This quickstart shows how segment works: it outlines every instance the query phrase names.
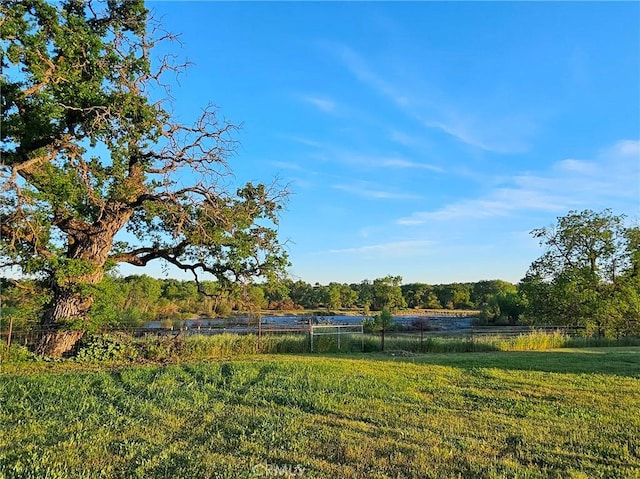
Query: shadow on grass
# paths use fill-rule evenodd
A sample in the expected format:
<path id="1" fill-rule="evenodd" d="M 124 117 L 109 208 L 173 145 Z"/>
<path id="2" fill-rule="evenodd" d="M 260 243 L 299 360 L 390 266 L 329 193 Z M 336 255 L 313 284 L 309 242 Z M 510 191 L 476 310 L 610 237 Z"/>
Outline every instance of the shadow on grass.
<path id="1" fill-rule="evenodd" d="M 640 347 L 621 347 L 617 348 L 560 349 L 541 351 L 508 351 L 449 353 L 432 353 L 422 354 L 403 351 L 390 351 L 380 353 L 322 354 L 325 358 L 357 359 L 379 361 L 406 362 L 416 364 L 424 364 L 453 367 L 466 369 L 493 368 L 505 370 L 536 371 L 551 373 L 616 375 L 640 379 Z"/>

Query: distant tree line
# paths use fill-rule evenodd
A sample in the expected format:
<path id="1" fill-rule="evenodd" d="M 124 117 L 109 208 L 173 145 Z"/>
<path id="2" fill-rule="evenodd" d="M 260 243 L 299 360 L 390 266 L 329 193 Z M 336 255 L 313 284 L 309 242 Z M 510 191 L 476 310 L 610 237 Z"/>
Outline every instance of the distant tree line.
<path id="1" fill-rule="evenodd" d="M 571 212 L 555 225 L 532 231 L 545 249 L 544 254 L 532 264 L 523 280 L 517 285 L 500 279 L 450 284 L 403 283 L 400 276 L 389 276 L 350 284 L 334 282 L 324 285 L 289 279 L 228 288 L 213 281 L 199 283 L 174 279 L 156 279 L 146 275 L 120 277 L 109 275 L 91 291 L 96 300 L 90 312 L 92 327 L 138 327 L 151 320 L 164 321 L 167 325 L 179 320 L 203 317 L 227 317 L 235 312 L 293 311 L 314 310 L 320 313 L 356 311 L 370 317 L 385 309 L 395 314 L 400 310 L 444 309 L 449 310 L 479 310 L 478 323 L 490 325 L 525 324 L 583 327 L 587 334 L 610 337 L 640 334 L 640 228 L 623 226 L 623 217 L 614 215 L 608 210 L 599 213 L 588 211 Z M 35 280 L 12 280 L 5 278 L 1 280 L 2 328 L 6 329 L 8 320 L 13 317 L 15 330 L 39 324 L 37 320 L 51 299 L 47 287 Z"/>
<path id="2" fill-rule="evenodd" d="M 366 315 L 386 308 L 393 312 L 403 309 L 479 309 L 485 306 L 494 295 L 504 291 L 516 291 L 516 285 L 499 280 L 433 285 L 418 283 L 402 284 L 401 276 L 391 276 L 349 284 L 333 282 L 323 285 L 288 279 L 277 282 L 268 282 L 235 289 L 222 288 L 215 282 L 201 282 L 199 287 L 194 280 L 158 279 L 143 274 L 124 277 L 109 275 L 94 289 L 95 303 L 91 310 L 91 322 L 94 327 L 111 326 L 125 326 L 138 327 L 149 321 L 168 321 L 206 317 L 227 317 L 236 312 L 315 310 L 321 312 L 359 311 Z M 37 318 L 50 299 L 44 286 L 35 280 L 18 280 L 1 278 L 2 315 L 5 327 L 8 319 L 13 318 L 16 329 L 31 322 L 37 325 Z"/>

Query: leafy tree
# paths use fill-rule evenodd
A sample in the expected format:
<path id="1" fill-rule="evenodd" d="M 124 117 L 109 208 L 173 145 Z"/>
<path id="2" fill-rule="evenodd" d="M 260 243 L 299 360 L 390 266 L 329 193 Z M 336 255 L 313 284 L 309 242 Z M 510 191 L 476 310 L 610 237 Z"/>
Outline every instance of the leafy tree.
<path id="1" fill-rule="evenodd" d="M 385 307 L 392 310 L 406 307 L 406 303 L 402 293 L 401 287 L 402 277 L 389 275 L 383 278 L 374 279 L 372 287 L 373 291 L 372 305 L 373 309 L 381 311 Z"/>
<path id="2" fill-rule="evenodd" d="M 501 280 L 484 280 L 474 283 L 471 291 L 470 298 L 471 302 L 477 307 L 480 308 L 488 304 L 491 298 L 498 294 L 503 293 L 515 292 L 517 288 L 514 284 Z"/>
<path id="3" fill-rule="evenodd" d="M 197 284 L 191 281 L 181 281 L 174 279 L 166 279 L 163 281 L 162 292 L 162 296 L 167 299 L 174 301 L 184 301 L 197 300 L 198 294 Z"/>
<path id="4" fill-rule="evenodd" d="M 28 280 L 16 280 L 4 278 L 0 278 L 0 329 L 6 330 L 11 321 L 14 332 L 26 332 L 34 327 L 34 318 L 39 316 L 50 299 L 50 294 L 46 287 L 40 281 Z"/>
<path id="5" fill-rule="evenodd" d="M 429 285 L 421 283 L 413 283 L 407 284 L 401 286 L 402 293 L 408 308 L 416 309 L 424 307 L 423 303 L 423 299 L 430 289 Z"/>
<path id="6" fill-rule="evenodd" d="M 143 321 L 142 312 L 133 322 L 128 314 L 131 310 L 125 312 L 125 304 L 129 298 L 130 290 L 130 283 L 123 279 L 115 277 L 111 274 L 107 274 L 99 284 L 92 287 L 92 294 L 94 302 L 90 311 L 88 324 L 86 326 L 89 331 L 94 331 L 101 326 L 113 327 L 122 326 L 141 326 Z M 134 315 L 139 312 L 137 310 Z"/>
<path id="7" fill-rule="evenodd" d="M 291 284 L 289 295 L 292 301 L 297 305 L 307 309 L 317 308 L 319 304 L 316 298 L 316 294 L 312 285 L 302 280 L 299 280 Z"/>
<path id="8" fill-rule="evenodd" d="M 248 304 L 244 307 L 250 311 L 260 311 L 264 309 L 268 306 L 267 299 L 266 301 L 264 290 L 261 286 L 257 285 L 252 285 L 247 291 L 247 298 Z"/>
<path id="9" fill-rule="evenodd" d="M 411 322 L 412 327 L 420 331 L 420 342 L 421 350 L 424 342 L 424 332 L 432 329 L 432 324 L 430 319 L 422 317 L 423 318 L 417 318 Z"/>
<path id="10" fill-rule="evenodd" d="M 366 322 L 366 328 L 368 332 L 380 331 L 380 346 L 383 352 L 384 350 L 384 340 L 386 333 L 390 329 L 393 324 L 393 316 L 387 307 L 384 307 L 380 313 L 373 317 L 373 319 Z"/>
<path id="11" fill-rule="evenodd" d="M 123 279 L 126 286 L 127 293 L 123 308 L 124 310 L 134 308 L 144 313 L 150 313 L 161 296 L 162 290 L 162 284 L 160 280 L 151 277 L 147 275 L 132 275 Z"/>
<path id="12" fill-rule="evenodd" d="M 236 126 L 218 120 L 215 108 L 208 106 L 192 125 L 183 125 L 173 118 L 164 92 L 165 74 L 182 70 L 169 56 L 152 65 L 154 47 L 161 41 L 174 39 L 150 18 L 142 0 L 64 0 L 52 4 L 44 0 L 4 0 L 0 6 L 1 90 L 1 146 L 0 252 L 4 264 L 19 267 L 23 273 L 47 280 L 53 297 L 42 317 L 42 326 L 47 329 L 36 349 L 40 354 L 61 355 L 82 338 L 93 302 L 92 287 L 100 283 L 109 267 L 124 262 L 141 267 L 159 258 L 198 277 L 208 272 L 222 285 L 278 275 L 288 263 L 273 226 L 289 192 L 278 185 L 250 184 L 233 188 L 227 159 L 234 150 Z"/>
<path id="13" fill-rule="evenodd" d="M 489 298 L 482 308 L 480 314 L 480 318 L 485 321 L 491 323 L 512 324 L 517 324 L 521 316 L 526 311 L 526 301 L 521 294 L 516 291 L 503 291 L 496 294 L 489 296 Z"/>
<path id="14" fill-rule="evenodd" d="M 525 299 L 516 291 L 505 291 L 498 293 L 495 297 L 495 299 L 501 312 L 501 316 L 505 317 L 510 324 L 517 324 L 522 314 L 526 311 L 527 303 Z"/>
<path id="15" fill-rule="evenodd" d="M 358 294 L 350 285 L 346 284 L 342 284 L 340 287 L 340 293 L 341 303 L 343 308 L 352 308 L 356 303 L 358 298 Z"/>
<path id="16" fill-rule="evenodd" d="M 341 294 L 341 284 L 334 282 L 332 282 L 325 288 L 326 292 L 326 307 L 329 309 L 339 309 L 342 307 Z"/>
<path id="17" fill-rule="evenodd" d="M 358 305 L 363 308 L 366 314 L 368 314 L 373 301 L 374 292 L 372 283 L 369 280 L 365 279 L 354 288 L 358 294 Z"/>
<path id="18" fill-rule="evenodd" d="M 581 212 L 571 211 L 566 216 L 558 218 L 557 224 L 551 227 L 536 229 L 532 233 L 546 248 L 545 253 L 532 264 L 521 285 L 521 290 L 528 302 L 527 315 L 530 321 L 565 324 L 585 327 L 588 333 L 609 336 L 637 331 L 638 319 L 634 312 L 634 301 L 640 291 L 637 272 L 638 258 L 638 228 L 625 227 L 623 216 L 614 214 L 607 209 L 601 212 L 586 210 Z"/>
<path id="19" fill-rule="evenodd" d="M 449 309 L 454 309 L 454 303 L 453 301 L 455 288 L 453 284 L 449 284 L 445 285 L 440 284 L 434 286 L 434 292 L 438 300 L 442 307 Z"/>
<path id="20" fill-rule="evenodd" d="M 197 307 L 200 295 L 198 291 L 197 284 L 193 281 L 180 281 L 173 279 L 163 279 L 162 298 L 166 299 L 172 303 L 177 305 L 181 314 L 189 313 L 193 313 Z"/>
<path id="21" fill-rule="evenodd" d="M 290 288 L 288 282 L 280 279 L 274 279 L 261 285 L 267 302 L 269 309 L 293 309 L 294 304 L 289 295 Z"/>
<path id="22" fill-rule="evenodd" d="M 475 305 L 471 300 L 471 296 L 473 285 L 472 283 L 450 283 L 452 284 L 438 285 L 433 286 L 433 290 L 440 304 L 444 307 L 449 309 L 462 308 L 464 309 L 474 307 Z"/>
<path id="23" fill-rule="evenodd" d="M 453 296 L 452 300 L 454 308 L 459 309 L 465 309 L 473 307 L 473 305 L 470 298 L 471 294 L 470 285 L 462 284 L 454 284 Z"/>
<path id="24" fill-rule="evenodd" d="M 429 291 L 426 296 L 426 298 L 423 298 L 423 307 L 426 309 L 441 309 L 442 307 L 434 291 Z"/>
<path id="25" fill-rule="evenodd" d="M 433 286 L 422 283 L 413 283 L 405 285 L 401 287 L 406 304 L 410 308 L 435 309 L 440 309 L 442 307 L 434 290 Z"/>

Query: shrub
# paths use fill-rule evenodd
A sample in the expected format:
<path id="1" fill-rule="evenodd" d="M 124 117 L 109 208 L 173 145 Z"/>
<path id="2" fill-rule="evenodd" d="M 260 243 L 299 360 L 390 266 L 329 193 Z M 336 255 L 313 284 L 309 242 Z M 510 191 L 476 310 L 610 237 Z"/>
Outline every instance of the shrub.
<path id="1" fill-rule="evenodd" d="M 367 333 L 373 333 L 376 329 L 376 322 L 375 318 L 369 317 L 367 317 L 362 320 L 362 324 L 364 332 Z"/>
<path id="2" fill-rule="evenodd" d="M 138 354 L 136 349 L 132 343 L 132 338 L 124 334 L 92 334 L 84 337 L 81 341 L 76 356 L 76 360 L 81 361 L 106 361 L 133 360 L 137 358 Z"/>
<path id="3" fill-rule="evenodd" d="M 19 362 L 35 360 L 37 357 L 36 355 L 29 351 L 27 347 L 22 345 L 12 345 L 9 350 L 9 354 L 7 354 L 7 348 L 6 343 L 0 341 L 0 360 L 10 362 Z"/>

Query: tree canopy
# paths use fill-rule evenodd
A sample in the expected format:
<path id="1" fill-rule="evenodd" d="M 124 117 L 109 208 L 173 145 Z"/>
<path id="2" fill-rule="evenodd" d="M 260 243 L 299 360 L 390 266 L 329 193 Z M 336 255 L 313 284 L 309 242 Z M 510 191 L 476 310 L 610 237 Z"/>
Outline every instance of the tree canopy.
<path id="1" fill-rule="evenodd" d="M 208 272 L 221 283 L 235 283 L 279 274 L 287 264 L 286 255 L 277 237 L 278 214 L 287 199 L 288 191 L 276 183 L 234 186 L 228 159 L 234 151 L 236 125 L 219 121 L 215 107 L 207 106 L 193 124 L 184 125 L 172 117 L 165 75 L 185 68 L 166 57 L 156 61 L 152 55 L 157 44 L 175 39 L 151 18 L 142 0 L 64 0 L 53 5 L 43 0 L 7 0 L 0 7 L 2 97 L 0 243 L 3 265 L 17 267 L 24 273 L 45 279 L 53 293 L 42 322 L 50 331 L 43 336 L 38 352 L 59 356 L 82 336 L 86 318 L 93 303 L 92 286 L 100 283 L 106 271 L 118 262 L 141 266 L 159 258 L 195 276 Z"/>
<path id="2" fill-rule="evenodd" d="M 532 264 L 520 288 L 529 305 L 527 313 L 530 321 L 584 326 L 588 332 L 604 336 L 612 336 L 624 334 L 638 334 L 640 330 L 640 302 L 639 247 L 640 229 L 636 226 L 625 226 L 623 216 L 614 214 L 608 209 L 601 212 L 586 210 L 581 212 L 573 211 L 559 218 L 556 225 L 537 229 L 532 232 L 546 249 L 543 255 Z"/>

